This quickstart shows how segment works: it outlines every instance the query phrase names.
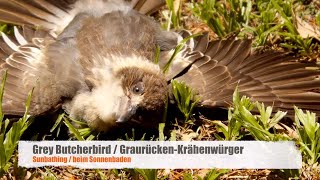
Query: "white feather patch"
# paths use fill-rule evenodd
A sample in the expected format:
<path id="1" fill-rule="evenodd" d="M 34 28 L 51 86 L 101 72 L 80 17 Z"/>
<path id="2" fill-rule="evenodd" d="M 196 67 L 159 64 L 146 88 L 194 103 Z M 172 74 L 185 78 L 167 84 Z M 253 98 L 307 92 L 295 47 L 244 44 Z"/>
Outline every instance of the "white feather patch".
<path id="1" fill-rule="evenodd" d="M 122 0 L 83 0 L 81 1 L 77 1 L 72 12 L 76 13 L 88 13 L 94 16 L 98 16 L 97 17 L 104 15 L 105 13 L 109 13 L 113 11 L 120 11 L 127 12 L 132 9 L 132 8 L 129 3 L 127 3 Z"/>
<path id="2" fill-rule="evenodd" d="M 7 35 L 2 32 L 1 31 L 1 35 L 4 41 L 12 50 L 17 51 L 18 51 L 18 47 L 14 42 L 13 43 L 11 39 L 10 41 L 10 39 Z"/>
<path id="3" fill-rule="evenodd" d="M 14 34 L 16 38 L 16 39 L 20 45 L 24 45 L 28 43 L 25 38 L 21 34 L 16 26 L 14 26 Z"/>
<path id="4" fill-rule="evenodd" d="M 95 87 L 90 93 L 89 91 L 81 92 L 73 98 L 72 102 L 64 104 L 65 110 L 69 113 L 71 117 L 84 120 L 88 123 L 89 126 L 101 131 L 107 130 L 114 125 L 118 114 L 120 109 L 119 104 L 121 98 L 125 96 L 121 85 L 120 80 L 118 80 L 110 74 L 106 73 L 102 77 L 101 73 L 106 72 L 101 69 L 100 70 L 96 69 L 94 73 L 99 76 L 104 78 L 99 80 L 101 80 L 99 86 Z"/>

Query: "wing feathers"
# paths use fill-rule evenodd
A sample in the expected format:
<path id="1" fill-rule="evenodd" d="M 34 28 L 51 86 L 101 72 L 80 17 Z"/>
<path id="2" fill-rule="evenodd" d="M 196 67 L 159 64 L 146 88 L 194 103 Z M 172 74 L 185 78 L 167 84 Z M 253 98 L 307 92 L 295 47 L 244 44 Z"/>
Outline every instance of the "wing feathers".
<path id="1" fill-rule="evenodd" d="M 5 44 L 9 47 L 14 51 L 17 51 L 18 49 L 18 45 L 17 47 L 16 43 L 13 42 L 8 36 L 1 32 L 1 35 Z"/>
<path id="2" fill-rule="evenodd" d="M 24 45 L 28 43 L 27 42 L 26 39 L 22 36 L 17 27 L 14 27 L 14 32 L 16 39 L 20 45 Z"/>
<path id="3" fill-rule="evenodd" d="M 301 108 L 306 108 L 314 111 L 320 114 L 320 92 L 319 94 L 320 81 L 318 78 L 320 75 L 319 67 L 315 64 L 307 64 L 298 62 L 296 57 L 291 56 L 286 53 L 271 51 L 262 53 L 251 52 L 251 40 L 233 40 L 231 39 L 208 42 L 207 34 L 195 39 L 196 46 L 189 52 L 198 51 L 204 54 L 204 58 L 198 58 L 187 73 L 178 79 L 184 81 L 188 78 L 187 82 L 197 81 L 197 84 L 193 83 L 188 84 L 197 89 L 195 85 L 204 87 L 204 91 L 200 94 L 202 98 L 202 104 L 206 106 L 222 106 L 226 107 L 232 103 L 232 95 L 237 85 L 241 94 L 251 97 L 254 100 L 263 102 L 268 105 L 274 105 L 276 109 L 289 110 L 288 114 L 293 114 L 293 104 Z"/>
<path id="4" fill-rule="evenodd" d="M 25 103 L 27 99 L 29 91 L 34 87 L 35 87 L 32 100 L 32 106 L 30 106 L 30 114 L 39 114 L 49 109 L 57 103 L 56 97 L 56 93 L 52 92 L 48 94 L 44 94 L 48 87 L 54 91 L 55 89 L 51 88 L 47 83 L 42 83 L 41 90 L 40 92 L 37 82 L 41 77 L 38 73 L 46 74 L 48 72 L 40 66 L 43 60 L 42 50 L 30 41 L 25 38 L 22 34 L 26 33 L 32 41 L 31 36 L 37 35 L 37 31 L 26 27 L 26 30 L 22 29 L 14 28 L 14 36 L 10 37 L 4 34 L 0 40 L 0 53 L 2 62 L 0 66 L 0 80 L 7 70 L 7 77 L 3 99 L 3 110 L 5 114 L 18 115 L 23 115 L 25 108 Z M 50 100 L 48 101 L 43 98 L 44 95 Z M 47 76 L 46 80 L 42 82 L 51 80 Z"/>
<path id="5" fill-rule="evenodd" d="M 208 47 L 209 37 L 209 33 L 205 33 L 204 35 L 196 37 L 195 40 L 196 43 L 197 41 L 196 47 L 194 49 L 195 51 L 204 52 L 205 52 L 205 51 Z"/>

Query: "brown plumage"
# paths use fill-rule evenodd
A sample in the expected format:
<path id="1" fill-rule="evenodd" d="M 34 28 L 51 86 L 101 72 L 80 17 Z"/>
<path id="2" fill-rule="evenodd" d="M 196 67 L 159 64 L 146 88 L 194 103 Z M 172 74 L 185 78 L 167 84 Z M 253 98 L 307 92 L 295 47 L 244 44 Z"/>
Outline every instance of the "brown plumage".
<path id="1" fill-rule="evenodd" d="M 125 68 L 119 71 L 117 75 L 121 80 L 122 78 L 122 87 L 128 91 L 135 91 L 132 88 L 136 87 L 136 85 L 142 82 L 142 88 L 144 89 L 142 93 L 144 97 L 141 103 L 141 106 L 145 109 L 149 111 L 157 111 L 162 110 L 160 109 L 164 107 L 166 100 L 167 102 L 167 96 L 165 96 L 168 92 L 167 82 L 163 75 L 159 73 L 160 74 L 156 74 L 153 72 L 149 72 L 145 70 L 136 67 L 132 68 Z"/>
<path id="2" fill-rule="evenodd" d="M 293 106 L 295 105 L 301 108 L 310 110 L 319 113 L 320 107 L 320 96 L 319 91 L 320 81 L 319 77 L 320 73 L 318 65 L 314 63 L 301 63 L 294 57 L 287 54 L 289 53 L 272 51 L 262 53 L 256 52 L 251 50 L 251 40 L 224 40 L 209 42 L 207 34 L 198 38 L 196 44 L 193 49 L 201 53 L 197 55 L 194 51 L 186 49 L 182 60 L 187 61 L 186 65 L 192 63 L 190 70 L 185 74 L 176 79 L 184 81 L 198 91 L 202 97 L 202 105 L 209 106 L 228 107 L 232 102 L 232 95 L 237 85 L 241 94 L 251 97 L 255 101 L 260 101 L 273 106 L 277 109 L 287 111 L 289 115 L 293 115 Z"/>
<path id="3" fill-rule="evenodd" d="M 319 77 L 318 65 L 301 63 L 286 53 L 272 51 L 260 54 L 251 50 L 251 40 L 241 40 L 229 39 L 209 42 L 207 33 L 189 41 L 175 59 L 167 74 L 163 74 L 160 68 L 167 62 L 179 40 L 191 34 L 187 32 L 176 33 L 162 30 L 159 24 L 146 15 L 162 5 L 165 1 L 153 0 L 133 0 L 128 2 L 113 0 L 94 0 L 72 1 L 61 0 L 64 2 L 35 0 L 26 1 L 16 0 L 0 0 L 1 21 L 24 25 L 21 29 L 15 28 L 14 38 L 3 34 L 0 44 L 1 70 L 2 75 L 8 69 L 8 77 L 5 90 L 3 108 L 6 114 L 22 115 L 25 109 L 24 105 L 29 91 L 34 87 L 34 92 L 30 109 L 31 114 L 36 115 L 47 112 L 61 103 L 66 112 L 72 117 L 86 121 L 91 127 L 100 131 L 108 130 L 119 122 L 123 122 L 132 118 L 139 121 L 146 121 L 151 124 L 160 121 L 168 95 L 168 83 L 173 78 L 185 82 L 199 93 L 201 100 L 201 105 L 212 107 L 228 107 L 231 103 L 233 90 L 238 84 L 241 94 L 292 113 L 292 105 L 320 112 Z M 159 65 L 153 63 L 157 45 L 161 49 Z"/>

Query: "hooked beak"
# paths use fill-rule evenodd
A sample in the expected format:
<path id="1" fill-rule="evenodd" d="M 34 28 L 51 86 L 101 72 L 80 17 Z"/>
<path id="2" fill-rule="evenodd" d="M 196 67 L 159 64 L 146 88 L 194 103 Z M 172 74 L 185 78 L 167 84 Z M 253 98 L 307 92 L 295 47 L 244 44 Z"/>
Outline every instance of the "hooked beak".
<path id="1" fill-rule="evenodd" d="M 127 97 L 121 97 L 119 101 L 120 101 L 118 105 L 118 113 L 116 113 L 116 123 L 122 123 L 126 122 L 136 113 L 137 107 L 136 105 L 132 105 L 131 102 L 131 100 Z"/>

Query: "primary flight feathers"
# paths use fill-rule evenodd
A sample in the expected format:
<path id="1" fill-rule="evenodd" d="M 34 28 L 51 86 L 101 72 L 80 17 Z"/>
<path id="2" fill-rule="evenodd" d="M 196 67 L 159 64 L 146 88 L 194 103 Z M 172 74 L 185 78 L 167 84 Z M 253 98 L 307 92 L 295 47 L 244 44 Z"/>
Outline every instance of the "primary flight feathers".
<path id="1" fill-rule="evenodd" d="M 193 55 L 198 51 L 204 55 L 193 59 L 191 69 L 184 75 L 178 78 L 186 82 L 194 88 L 198 89 L 203 98 L 202 104 L 206 106 L 217 106 L 228 107 L 232 102 L 232 95 L 237 85 L 241 94 L 251 97 L 253 100 L 263 102 L 285 111 L 292 115 L 294 105 L 304 109 L 308 109 L 315 112 L 319 112 L 320 108 L 320 96 L 319 91 L 320 81 L 319 77 L 320 73 L 318 66 L 312 63 L 308 64 L 298 62 L 296 58 L 288 55 L 287 53 L 271 51 L 262 53 L 255 52 L 251 52 L 251 40 L 222 40 L 209 42 L 207 34 L 198 38 L 195 46 L 188 52 Z M 188 58 L 188 54 L 184 57 Z"/>
<path id="2" fill-rule="evenodd" d="M 202 105 L 207 106 L 227 107 L 231 104 L 233 91 L 238 85 L 241 94 L 249 96 L 253 99 L 292 113 L 293 105 L 316 112 L 320 111 L 319 77 L 320 72 L 315 64 L 306 64 L 298 62 L 295 58 L 284 53 L 271 51 L 263 53 L 258 53 L 251 50 L 251 40 L 228 40 L 210 41 L 207 34 L 191 39 L 178 55 L 167 73 L 163 74 L 160 68 L 167 62 L 179 40 L 190 35 L 186 30 L 179 34 L 162 30 L 158 24 L 151 18 L 145 15 L 153 12 L 165 2 L 161 0 L 137 0 L 127 1 L 105 0 L 65 0 L 57 1 L 31 0 L 27 1 L 17 0 L 0 0 L 0 21 L 21 25 L 22 28 L 14 28 L 14 36 L 10 36 L 3 34 L 0 43 L 1 75 L 7 70 L 8 74 L 4 96 L 3 109 L 6 114 L 22 115 L 28 92 L 35 87 L 30 111 L 34 116 L 56 108 L 60 103 L 72 117 L 83 119 L 88 122 L 90 126 L 99 130 L 106 130 L 116 122 L 121 122 L 127 119 L 134 118 L 139 120 L 148 114 L 158 112 L 162 107 L 169 91 L 165 82 L 174 78 L 185 82 L 199 93 Z M 157 45 L 161 48 L 159 66 L 153 63 Z"/>

